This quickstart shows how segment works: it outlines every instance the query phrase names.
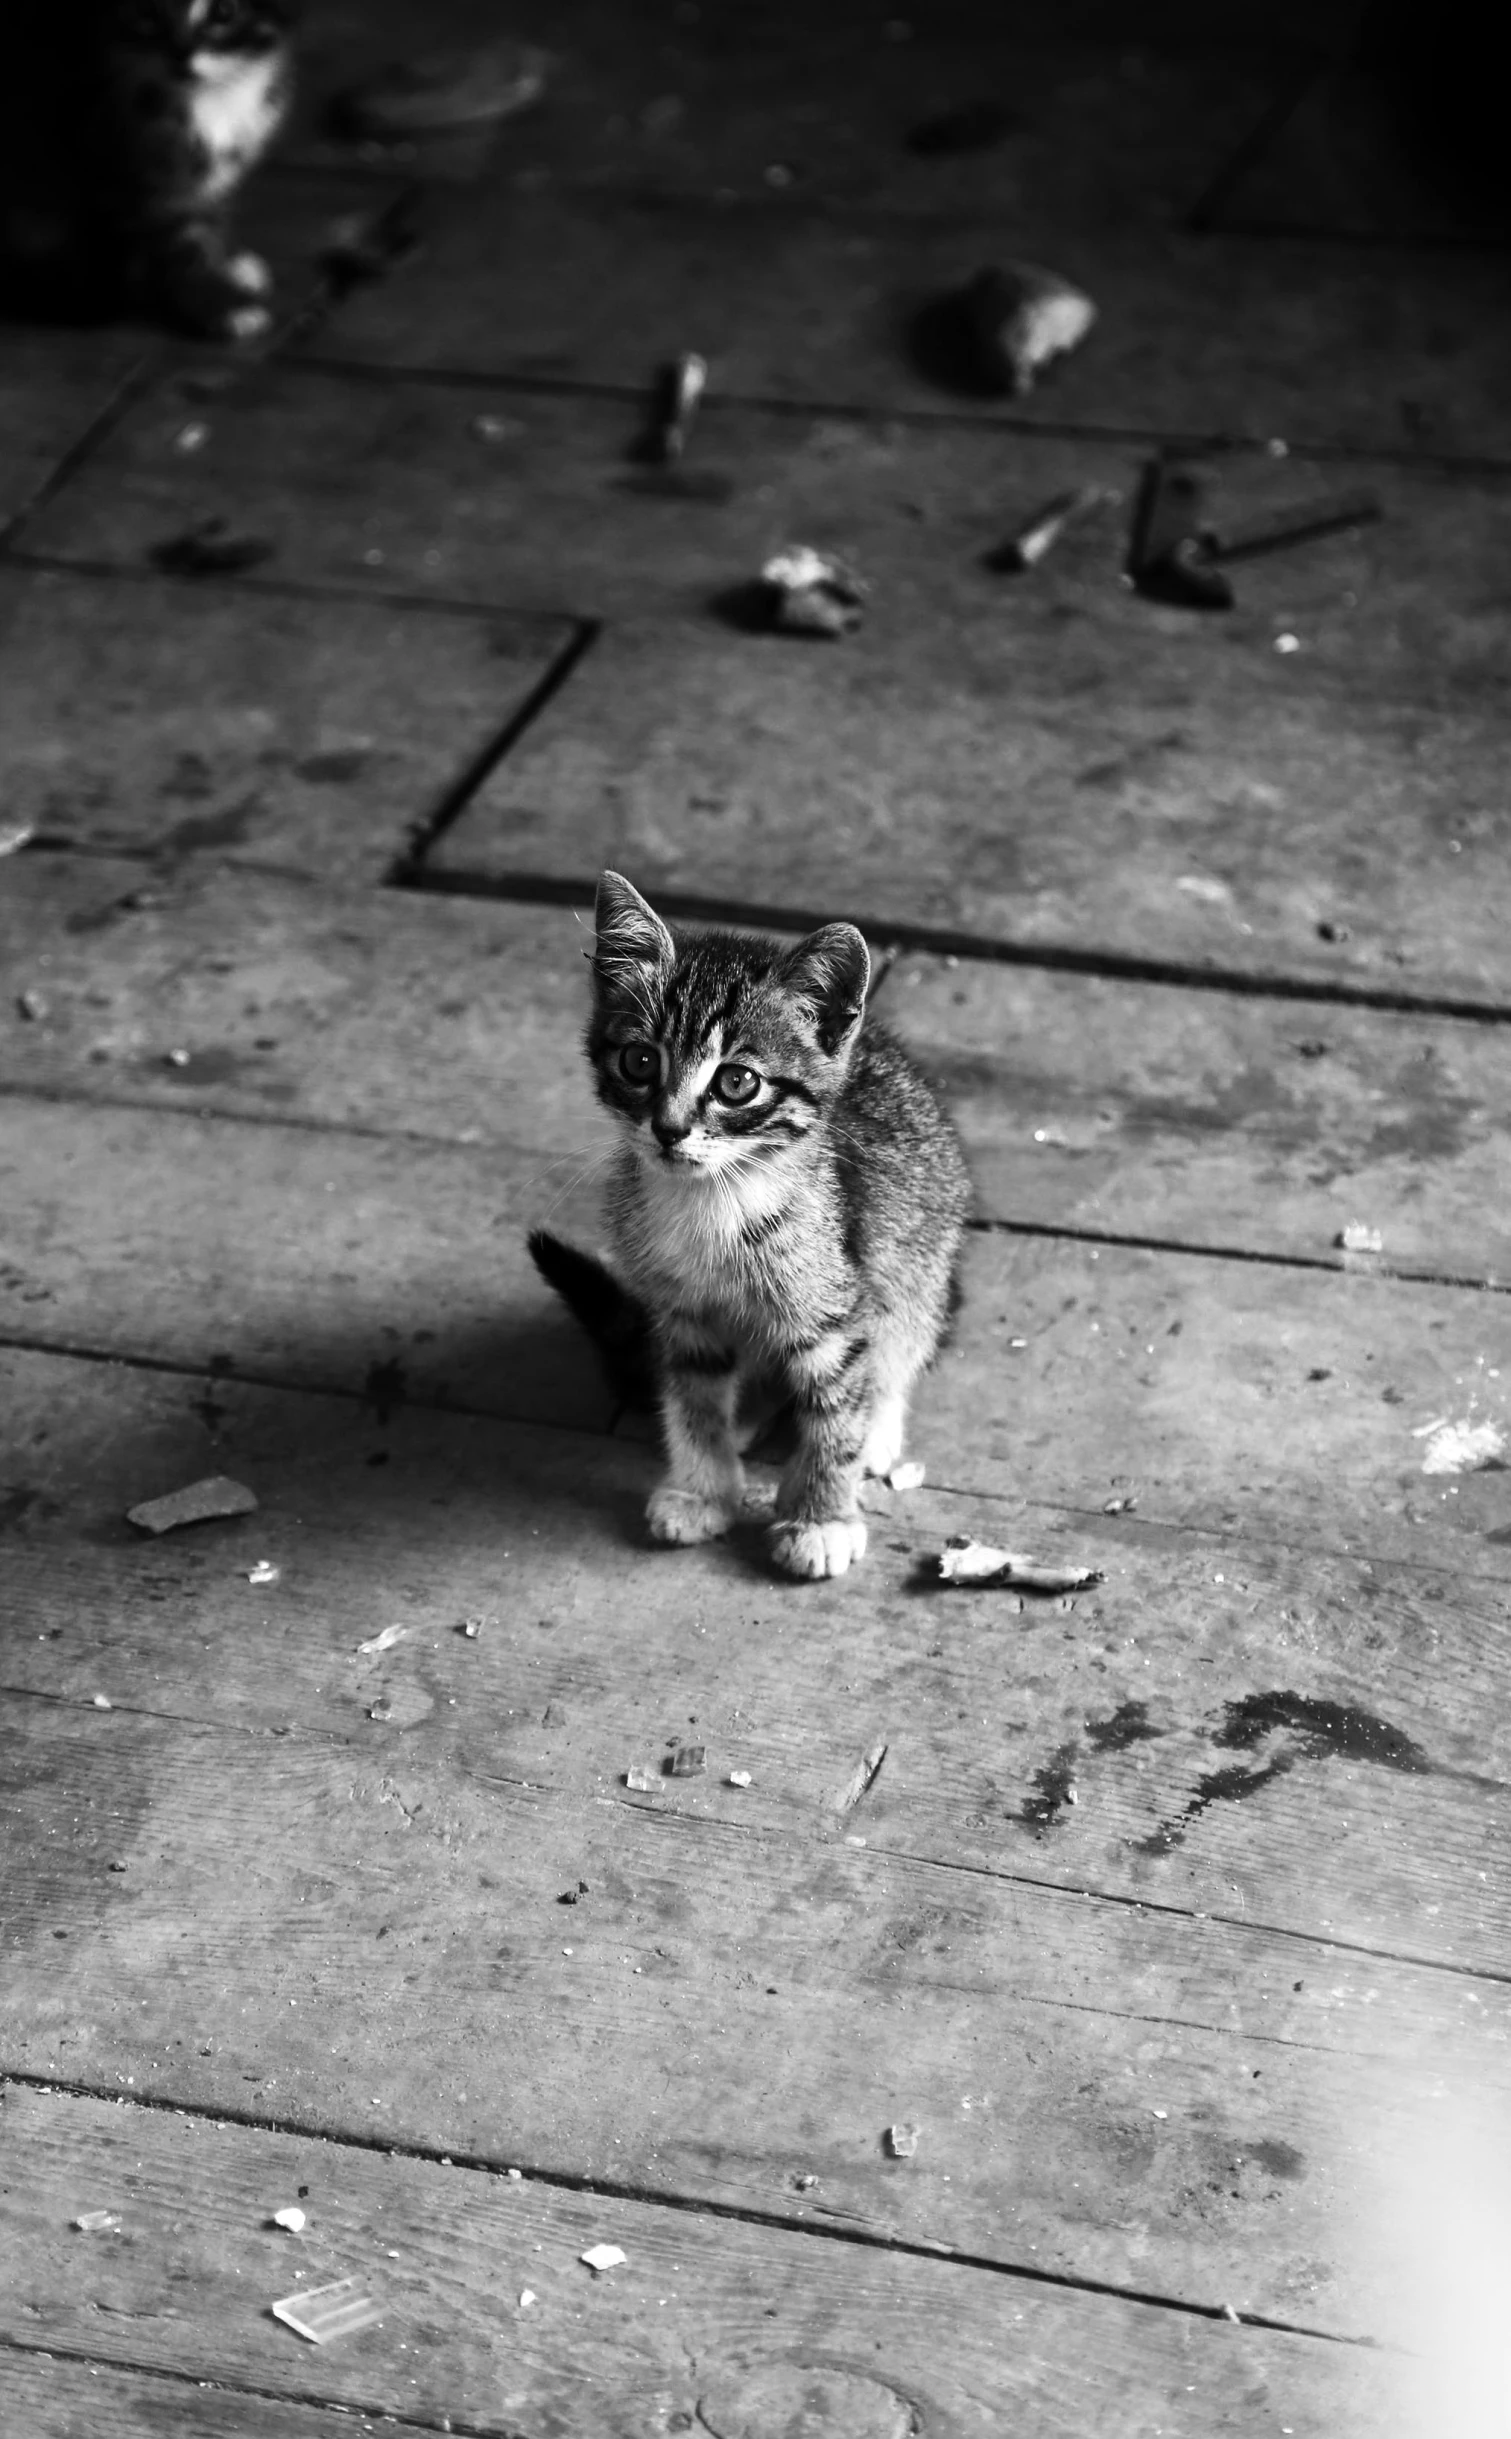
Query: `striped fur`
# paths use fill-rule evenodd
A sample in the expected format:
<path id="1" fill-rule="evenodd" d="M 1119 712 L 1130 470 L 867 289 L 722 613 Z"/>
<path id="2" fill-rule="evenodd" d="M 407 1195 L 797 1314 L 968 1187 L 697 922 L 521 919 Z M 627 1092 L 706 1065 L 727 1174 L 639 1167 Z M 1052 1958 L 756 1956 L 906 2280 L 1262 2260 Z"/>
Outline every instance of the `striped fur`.
<path id="1" fill-rule="evenodd" d="M 924 1081 L 886 1030 L 864 1018 L 870 958 L 855 927 L 831 923 L 796 946 L 714 932 L 674 934 L 623 877 L 606 872 L 598 891 L 593 1010 L 586 1042 L 600 1097 L 624 1130 L 607 1206 L 627 1293 L 650 1319 L 669 1467 L 647 1510 L 656 1539 L 685 1544 L 721 1534 L 746 1504 L 735 1419 L 741 1392 L 757 1380 L 778 1384 L 792 1399 L 798 1443 L 778 1489 L 770 1546 L 778 1567 L 800 1578 L 841 1574 L 866 1547 L 856 1496 L 863 1472 L 886 1472 L 900 1456 L 907 1395 L 937 1349 L 950 1309 L 968 1189 L 958 1140 Z"/>

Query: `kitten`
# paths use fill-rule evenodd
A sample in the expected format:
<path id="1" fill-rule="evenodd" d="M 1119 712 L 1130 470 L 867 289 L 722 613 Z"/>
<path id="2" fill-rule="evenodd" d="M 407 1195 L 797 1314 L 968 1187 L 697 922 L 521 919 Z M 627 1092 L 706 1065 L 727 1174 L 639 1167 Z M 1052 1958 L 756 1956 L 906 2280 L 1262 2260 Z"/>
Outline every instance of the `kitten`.
<path id="1" fill-rule="evenodd" d="M 616 1301 L 603 1270 L 550 1238 L 531 1239 L 538 1264 L 600 1338 L 622 1362 L 643 1325 L 654 1356 L 670 1468 L 647 1507 L 651 1535 L 665 1543 L 694 1543 L 723 1533 L 746 1505 L 736 1418 L 741 1387 L 774 1379 L 791 1398 L 798 1444 L 781 1480 L 769 1534 L 774 1563 L 797 1578 L 838 1576 L 863 1555 L 867 1539 L 856 1496 L 863 1473 L 886 1473 L 900 1457 L 907 1395 L 937 1350 L 951 1309 L 969 1187 L 958 1140 L 927 1085 L 890 1034 L 864 1017 L 870 957 L 858 929 L 831 922 L 795 946 L 713 932 L 672 932 L 626 879 L 606 871 L 597 892 L 594 1003 L 586 1041 L 599 1096 L 625 1133 L 608 1191 L 608 1220 L 629 1295 Z"/>
<path id="2" fill-rule="evenodd" d="M 293 0 L 3 0 L 17 12 L 0 31 L 0 80 L 6 88 L 0 115 L 0 252 L 12 301 L 37 310 L 94 315 L 140 308 L 193 335 L 241 341 L 269 327 L 269 272 L 257 255 L 230 250 L 226 221 L 231 199 L 284 122 L 291 94 Z"/>

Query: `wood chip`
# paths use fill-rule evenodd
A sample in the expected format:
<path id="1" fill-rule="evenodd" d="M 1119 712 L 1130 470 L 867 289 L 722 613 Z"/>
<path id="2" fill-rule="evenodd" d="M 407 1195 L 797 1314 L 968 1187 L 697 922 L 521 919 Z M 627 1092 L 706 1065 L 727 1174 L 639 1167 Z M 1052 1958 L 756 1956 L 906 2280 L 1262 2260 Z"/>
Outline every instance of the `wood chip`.
<path id="1" fill-rule="evenodd" d="M 949 1585 L 979 1588 L 1000 1585 L 1051 1593 L 1067 1593 L 1103 1582 L 1103 1570 L 1080 1566 L 1068 1566 L 985 1545 L 967 1536 L 957 1536 L 947 1543 L 938 1560 L 940 1580 Z"/>
<path id="2" fill-rule="evenodd" d="M 127 1520 L 141 1530 L 157 1535 L 197 1522 L 254 1512 L 259 1504 L 253 1491 L 226 1476 L 203 1478 L 163 1497 L 143 1502 L 127 1511 Z"/>

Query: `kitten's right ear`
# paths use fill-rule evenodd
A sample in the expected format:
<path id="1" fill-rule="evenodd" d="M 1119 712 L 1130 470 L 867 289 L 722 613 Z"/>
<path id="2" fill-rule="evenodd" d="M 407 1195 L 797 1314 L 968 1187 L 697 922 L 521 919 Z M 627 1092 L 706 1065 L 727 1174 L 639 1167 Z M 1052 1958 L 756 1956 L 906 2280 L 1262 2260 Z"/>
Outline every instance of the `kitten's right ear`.
<path id="1" fill-rule="evenodd" d="M 607 870 L 600 876 L 595 903 L 596 944 L 593 959 L 594 976 L 600 990 L 642 992 L 648 975 L 659 978 L 669 972 L 675 961 L 675 945 L 670 931 L 631 883 L 620 874 Z"/>

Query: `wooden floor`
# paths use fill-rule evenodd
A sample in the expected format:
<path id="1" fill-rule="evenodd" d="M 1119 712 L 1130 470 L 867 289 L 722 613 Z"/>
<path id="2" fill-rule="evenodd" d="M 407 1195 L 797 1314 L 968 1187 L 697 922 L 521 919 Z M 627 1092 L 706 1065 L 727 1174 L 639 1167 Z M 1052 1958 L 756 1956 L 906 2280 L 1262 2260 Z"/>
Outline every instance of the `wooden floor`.
<path id="1" fill-rule="evenodd" d="M 1511 2429 L 1511 1727 L 1511 1212 L 1505 255 L 1444 225 L 1349 82 L 1322 72 L 1318 11 L 1081 8 L 1009 12 L 600 7 L 536 12 L 558 57 L 549 104 L 488 142 L 360 154 L 324 134 L 323 97 L 438 23 L 397 0 L 315 9 L 304 117 L 247 212 L 282 279 L 276 344 L 237 362 L 137 329 L 0 336 L 0 827 L 0 1092 L 0 2422 L 19 2439 L 320 2439 L 378 2426 L 527 2438 L 1490 2439 Z M 590 1239 L 602 1142 L 580 1057 L 585 907 L 608 860 L 670 910 L 785 928 L 852 914 L 889 956 L 880 1003 L 948 1093 L 978 1184 L 961 1324 L 915 1415 L 922 1490 L 871 1489 L 871 1555 L 835 1585 L 775 1581 L 755 1540 L 664 1554 L 639 1525 L 655 1454 L 527 1263 L 531 1224 Z M 1160 607 L 1119 581 L 1138 470 L 1161 443 L 1204 444 L 1218 523 L 1368 484 L 1381 522 L 1238 566 L 1228 615 Z M 959 393 L 926 345 L 931 297 L 1006 251 L 1053 261 L 1100 302 L 1085 353 L 1024 402 Z M 837 546 L 874 581 L 866 627 L 832 648 L 746 632 L 729 599 L 781 540 Z M 939 1589 L 931 1562 L 959 1531 L 1104 1571 L 1073 1599 Z M 684 480 L 651 477 L 635 455 L 656 364 L 691 346 L 713 366 Z M 984 561 L 1027 512 L 1079 482 L 1122 495 L 1017 580 Z M 147 1539 L 126 1508 L 212 1473 L 249 1485 L 256 1512 Z M 392 274 L 338 297 L 318 268 L 334 221 L 420 229 Z M 154 554 L 207 517 L 272 547 L 240 575 L 175 577 Z M 914 123 L 985 93 L 1011 106 L 1011 132 L 978 152 L 910 150 Z M 343 2278 L 372 2300 L 368 2323 L 315 2348 L 270 2307 Z"/>

